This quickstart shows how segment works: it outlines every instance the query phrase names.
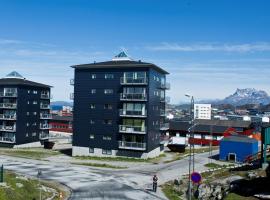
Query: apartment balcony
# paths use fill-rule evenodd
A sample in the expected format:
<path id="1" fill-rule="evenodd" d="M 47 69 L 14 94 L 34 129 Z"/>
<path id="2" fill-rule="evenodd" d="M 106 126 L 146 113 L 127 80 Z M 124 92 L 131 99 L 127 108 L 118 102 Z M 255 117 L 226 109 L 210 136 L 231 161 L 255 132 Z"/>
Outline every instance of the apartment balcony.
<path id="1" fill-rule="evenodd" d="M 5 132 L 16 132 L 16 126 L 10 126 L 0 125 L 0 131 Z"/>
<path id="2" fill-rule="evenodd" d="M 4 114 L 0 114 L 0 120 L 16 120 L 16 115 Z"/>
<path id="3" fill-rule="evenodd" d="M 147 101 L 147 95 L 144 93 L 121 93 L 120 96 L 120 100 L 123 101 Z"/>
<path id="4" fill-rule="evenodd" d="M 120 116 L 123 117 L 134 117 L 143 118 L 147 117 L 147 111 L 145 110 L 141 111 L 129 110 L 120 109 Z"/>
<path id="5" fill-rule="evenodd" d="M 119 144 L 119 149 L 123 149 L 138 150 L 142 150 L 142 151 L 146 150 L 146 143 L 133 142 L 119 141 L 118 140 Z"/>
<path id="6" fill-rule="evenodd" d="M 146 134 L 146 127 L 144 126 L 139 126 L 123 125 L 119 125 L 119 132 L 121 133 L 142 134 Z"/>
<path id="7" fill-rule="evenodd" d="M 120 81 L 121 85 L 147 85 L 148 83 L 147 77 L 140 77 L 136 78 L 130 77 L 121 77 Z"/>
<path id="8" fill-rule="evenodd" d="M 3 93 L 5 92 L 0 92 L 0 97 L 10 97 L 14 98 L 15 97 L 16 99 L 17 95 L 17 92 L 11 92 L 13 93 L 8 92 L 7 94 L 7 92 Z"/>
<path id="9" fill-rule="evenodd" d="M 40 104 L 40 109 L 50 109 L 50 104 Z"/>
<path id="10" fill-rule="evenodd" d="M 165 118 L 166 114 L 165 110 L 162 110 L 161 108 L 160 112 L 160 116 L 164 116 Z"/>
<path id="11" fill-rule="evenodd" d="M 160 86 L 158 86 L 162 89 L 169 90 L 170 88 L 170 83 L 164 82 L 166 83 L 160 83 Z"/>
<path id="12" fill-rule="evenodd" d="M 3 109 L 16 109 L 17 108 L 17 104 L 15 103 L 0 103 L 0 108 Z"/>
<path id="13" fill-rule="evenodd" d="M 74 93 L 70 93 L 70 100 L 74 100 Z"/>
<path id="14" fill-rule="evenodd" d="M 70 79 L 70 85 L 73 86 L 74 86 L 75 82 L 74 79 Z"/>
<path id="15" fill-rule="evenodd" d="M 50 99 L 51 97 L 49 93 L 41 93 L 41 99 Z"/>
<path id="16" fill-rule="evenodd" d="M 51 125 L 46 123 L 44 124 L 40 124 L 40 129 L 44 130 L 45 129 L 50 129 L 51 127 Z"/>
<path id="17" fill-rule="evenodd" d="M 165 131 L 169 129 L 169 123 L 164 123 L 160 125 L 160 129 L 161 131 Z"/>
<path id="18" fill-rule="evenodd" d="M 49 133 L 47 132 L 40 132 L 39 135 L 39 139 L 41 140 L 45 140 L 49 139 Z"/>
<path id="19" fill-rule="evenodd" d="M 50 114 L 45 113 L 41 113 L 40 115 L 40 119 L 52 119 L 52 115 Z"/>
<path id="20" fill-rule="evenodd" d="M 0 137 L 0 143 L 7 143 L 11 144 L 16 143 L 15 136 L 13 137 Z"/>

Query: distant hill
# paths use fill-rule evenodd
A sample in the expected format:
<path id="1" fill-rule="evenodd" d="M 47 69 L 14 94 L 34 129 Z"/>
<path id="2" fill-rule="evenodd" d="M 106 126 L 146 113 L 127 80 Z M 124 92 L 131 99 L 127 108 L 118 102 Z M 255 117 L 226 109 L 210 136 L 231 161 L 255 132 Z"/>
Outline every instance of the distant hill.
<path id="1" fill-rule="evenodd" d="M 69 106 L 73 107 L 73 102 L 59 101 L 54 101 L 56 102 L 51 102 L 51 109 L 54 110 L 62 110 L 62 107 L 65 106 Z"/>

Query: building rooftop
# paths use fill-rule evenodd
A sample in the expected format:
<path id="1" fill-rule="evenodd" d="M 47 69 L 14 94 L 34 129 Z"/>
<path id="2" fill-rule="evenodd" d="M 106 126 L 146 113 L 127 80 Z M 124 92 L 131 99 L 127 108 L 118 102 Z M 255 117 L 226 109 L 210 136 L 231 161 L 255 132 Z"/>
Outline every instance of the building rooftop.
<path id="1" fill-rule="evenodd" d="M 121 68 L 125 67 L 130 68 L 136 68 L 140 67 L 145 68 L 152 68 L 159 72 L 163 74 L 169 74 L 169 73 L 160 67 L 154 64 L 140 61 L 135 61 L 131 59 L 127 56 L 125 52 L 122 52 L 117 55 L 110 61 L 101 62 L 97 62 L 86 64 L 84 64 L 74 65 L 70 67 L 78 69 L 82 69 L 109 68 Z"/>
<path id="2" fill-rule="evenodd" d="M 52 115 L 52 117 L 51 122 L 56 121 L 65 121 L 72 122 L 73 121 L 73 117 L 71 116 L 66 116 Z"/>
<path id="3" fill-rule="evenodd" d="M 252 143 L 257 143 L 258 141 L 256 139 L 247 137 L 247 136 L 236 135 L 232 135 L 232 136 L 225 137 L 220 141 L 228 141 L 237 142 Z"/>
<path id="4" fill-rule="evenodd" d="M 14 71 L 10 73 L 5 77 L 0 79 L 0 85 L 17 85 L 32 86 L 46 88 L 51 88 L 52 86 L 47 85 L 31 81 L 30 81 L 26 79 L 21 75 L 18 72 Z"/>

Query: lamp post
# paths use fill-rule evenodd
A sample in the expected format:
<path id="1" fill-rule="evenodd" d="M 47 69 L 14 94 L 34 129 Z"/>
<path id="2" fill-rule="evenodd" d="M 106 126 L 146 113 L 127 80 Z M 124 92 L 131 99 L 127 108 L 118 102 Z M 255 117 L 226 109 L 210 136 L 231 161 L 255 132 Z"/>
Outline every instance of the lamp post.
<path id="1" fill-rule="evenodd" d="M 191 146 L 190 139 L 193 138 L 194 138 L 194 115 L 193 111 L 194 107 L 194 98 L 193 96 L 189 94 L 185 94 L 185 96 L 191 99 L 190 106 L 190 121 L 191 127 L 189 129 L 189 160 L 189 173 L 188 190 L 188 199 L 191 200 L 191 185 L 192 187 L 191 180 L 191 166 L 193 163 L 193 173 L 194 171 L 195 166 L 194 163 L 195 160 L 194 155 L 194 140 L 192 145 Z"/>

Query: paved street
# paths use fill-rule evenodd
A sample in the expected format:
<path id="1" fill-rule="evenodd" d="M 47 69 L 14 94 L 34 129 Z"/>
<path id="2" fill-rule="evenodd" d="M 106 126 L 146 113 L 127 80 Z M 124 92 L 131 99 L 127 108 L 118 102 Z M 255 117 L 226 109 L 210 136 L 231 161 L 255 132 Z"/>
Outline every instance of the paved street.
<path id="1" fill-rule="evenodd" d="M 3 163 L 6 169 L 13 170 L 22 174 L 30 176 L 36 176 L 38 168 L 42 170 L 42 178 L 59 182 L 71 188 L 72 192 L 71 199 L 93 199 L 97 200 L 102 199 L 119 199 L 117 200 L 125 199 L 129 200 L 142 199 L 166 199 L 160 190 L 156 193 L 151 192 L 151 179 L 153 174 L 156 172 L 159 178 L 159 183 L 163 183 L 169 180 L 172 180 L 178 176 L 188 173 L 188 158 L 187 158 L 167 164 L 149 165 L 137 167 L 135 166 L 129 169 L 121 170 L 116 170 L 100 168 L 96 168 L 74 165 L 58 162 L 56 163 L 45 161 L 18 158 L 7 156 L 0 156 L 0 164 Z M 202 170 L 206 168 L 202 166 L 208 162 L 208 153 L 204 153 L 196 155 L 196 170 Z"/>

